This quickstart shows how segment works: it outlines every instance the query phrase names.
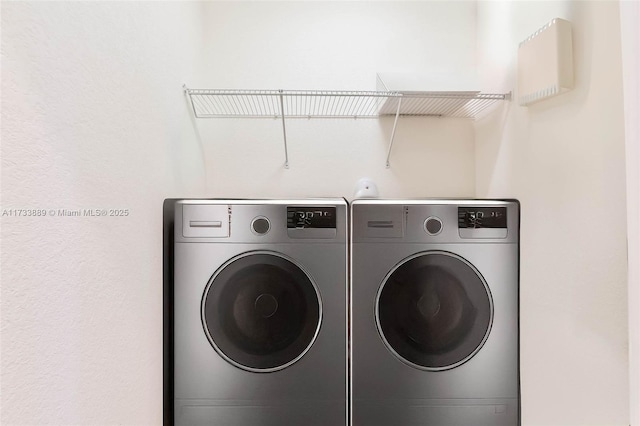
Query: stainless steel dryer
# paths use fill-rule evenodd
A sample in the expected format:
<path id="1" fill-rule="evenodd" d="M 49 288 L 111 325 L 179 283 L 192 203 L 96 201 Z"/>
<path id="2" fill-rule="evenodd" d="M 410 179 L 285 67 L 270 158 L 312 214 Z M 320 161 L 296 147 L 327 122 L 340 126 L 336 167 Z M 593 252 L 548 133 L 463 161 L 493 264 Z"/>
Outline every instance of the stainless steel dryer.
<path id="1" fill-rule="evenodd" d="M 235 200 L 182 200 L 175 203 L 174 284 L 174 394 L 175 424 L 228 426 L 343 425 L 347 422 L 347 206 L 344 200 L 245 201 Z"/>
<path id="2" fill-rule="evenodd" d="M 520 423 L 518 346 L 519 206 L 518 201 L 407 200 L 359 200 L 352 203 L 352 292 L 351 296 L 352 316 L 352 418 L 354 426 L 454 425 L 459 426 L 514 426 Z"/>

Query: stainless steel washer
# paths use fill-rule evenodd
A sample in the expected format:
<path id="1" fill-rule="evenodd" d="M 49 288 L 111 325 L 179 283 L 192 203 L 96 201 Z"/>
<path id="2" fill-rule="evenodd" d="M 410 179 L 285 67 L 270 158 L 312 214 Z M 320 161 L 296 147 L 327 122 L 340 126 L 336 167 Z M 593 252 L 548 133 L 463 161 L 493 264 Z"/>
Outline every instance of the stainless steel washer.
<path id="1" fill-rule="evenodd" d="M 347 207 L 345 200 L 326 200 L 245 201 L 235 200 L 183 200 L 175 202 L 173 327 L 174 335 L 174 416 L 176 425 L 242 426 L 247 425 L 345 425 L 347 421 Z"/>
<path id="2" fill-rule="evenodd" d="M 424 425 L 453 426 L 514 426 L 520 424 L 518 300 L 519 254 L 519 205 L 518 201 L 468 200 L 357 200 L 351 205 L 352 258 L 351 295 L 352 319 L 351 388 L 352 422 L 353 426 Z"/>

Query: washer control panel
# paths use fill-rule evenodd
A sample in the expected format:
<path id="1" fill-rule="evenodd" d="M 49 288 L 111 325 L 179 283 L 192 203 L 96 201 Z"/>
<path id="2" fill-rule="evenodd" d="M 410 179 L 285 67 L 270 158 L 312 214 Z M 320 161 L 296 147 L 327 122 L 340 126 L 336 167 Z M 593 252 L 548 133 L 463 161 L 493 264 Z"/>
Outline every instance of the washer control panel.
<path id="1" fill-rule="evenodd" d="M 458 209 L 458 224 L 459 234 L 461 238 L 477 239 L 488 238 L 507 238 L 507 207 L 486 207 L 460 206 Z"/>
<path id="2" fill-rule="evenodd" d="M 287 206 L 287 228 L 305 229 L 318 228 L 336 228 L 336 207 L 297 207 Z"/>
<path id="3" fill-rule="evenodd" d="M 286 213 L 287 233 L 290 238 L 298 239 L 317 238 L 335 238 L 337 230 L 337 211 L 336 207 L 324 206 L 287 206 Z"/>
<path id="4" fill-rule="evenodd" d="M 237 200 L 215 199 L 207 200 L 189 199 L 177 201 L 175 207 L 175 218 L 174 237 L 176 242 L 269 243 L 288 243 L 303 239 L 305 243 L 341 243 L 347 240 L 347 205 L 344 199 L 283 200 Z"/>

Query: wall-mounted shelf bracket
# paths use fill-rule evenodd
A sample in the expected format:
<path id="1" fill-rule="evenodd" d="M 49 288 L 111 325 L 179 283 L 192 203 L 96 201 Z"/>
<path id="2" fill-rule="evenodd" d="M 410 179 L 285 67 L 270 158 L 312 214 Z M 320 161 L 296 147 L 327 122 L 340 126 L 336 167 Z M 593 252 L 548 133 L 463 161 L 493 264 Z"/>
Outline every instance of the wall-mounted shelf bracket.
<path id="1" fill-rule="evenodd" d="M 390 168 L 390 157 L 394 141 L 395 133 L 400 113 L 401 106 L 402 102 L 402 98 L 400 96 L 398 99 L 398 104 L 396 112 L 393 126 L 387 155 L 386 162 L 386 168 Z"/>
<path id="2" fill-rule="evenodd" d="M 285 119 L 284 107 L 283 90 L 279 90 L 280 95 L 279 96 L 281 111 L 281 115 L 283 131 L 284 150 L 285 154 L 285 168 L 288 169 L 289 167 L 288 153 L 287 144 L 286 130 Z"/>

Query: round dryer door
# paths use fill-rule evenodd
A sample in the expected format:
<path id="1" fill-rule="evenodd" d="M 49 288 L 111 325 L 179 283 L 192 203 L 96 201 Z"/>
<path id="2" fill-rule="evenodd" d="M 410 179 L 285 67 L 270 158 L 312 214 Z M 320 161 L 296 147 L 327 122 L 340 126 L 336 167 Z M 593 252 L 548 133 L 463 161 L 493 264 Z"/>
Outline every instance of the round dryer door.
<path id="1" fill-rule="evenodd" d="M 268 372 L 283 369 L 300 359 L 311 347 L 319 331 L 321 320 L 321 302 L 316 286 L 308 275 L 290 259 L 273 252 L 260 251 L 246 253 L 229 260 L 212 276 L 205 290 L 202 306 L 202 316 L 205 332 L 211 344 L 222 357 L 235 366 L 253 372 Z"/>
<path id="2" fill-rule="evenodd" d="M 468 261 L 452 253 L 440 251 L 418 253 L 402 261 L 386 276 L 377 295 L 375 312 L 378 330 L 388 349 L 402 361 L 416 368 L 434 371 L 449 369 L 460 365 L 472 358 L 480 349 L 489 335 L 493 316 L 493 303 L 489 288 L 480 273 Z"/>

